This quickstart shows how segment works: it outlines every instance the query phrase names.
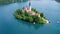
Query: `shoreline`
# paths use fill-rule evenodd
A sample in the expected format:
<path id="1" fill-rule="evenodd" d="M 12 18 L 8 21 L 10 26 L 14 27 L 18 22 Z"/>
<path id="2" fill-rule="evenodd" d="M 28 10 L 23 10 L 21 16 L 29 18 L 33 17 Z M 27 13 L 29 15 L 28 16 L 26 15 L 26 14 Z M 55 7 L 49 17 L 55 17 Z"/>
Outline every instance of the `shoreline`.
<path id="1" fill-rule="evenodd" d="M 24 20 L 28 22 L 33 22 L 33 24 L 37 24 L 35 23 L 40 24 L 45 24 L 50 22 L 45 18 L 44 19 L 44 14 L 41 12 L 39 12 L 35 9 L 33 7 L 31 11 L 26 10 L 28 9 L 26 8 L 22 8 L 24 9 L 20 9 L 16 10 L 16 12 L 14 14 L 15 17 L 19 19 Z"/>
<path id="2" fill-rule="evenodd" d="M 49 23 L 49 20 L 46 20 L 46 23 Z"/>

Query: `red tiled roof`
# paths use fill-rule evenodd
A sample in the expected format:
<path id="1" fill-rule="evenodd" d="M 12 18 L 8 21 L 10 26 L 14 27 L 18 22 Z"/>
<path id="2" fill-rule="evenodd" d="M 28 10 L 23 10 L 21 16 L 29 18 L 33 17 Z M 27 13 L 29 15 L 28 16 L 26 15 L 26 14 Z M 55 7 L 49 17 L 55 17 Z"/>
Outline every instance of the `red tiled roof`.
<path id="1" fill-rule="evenodd" d="M 29 10 L 29 8 L 27 7 L 22 10 Z"/>
<path id="2" fill-rule="evenodd" d="M 30 14 L 33 14 L 35 12 L 31 11 L 30 10 Z"/>

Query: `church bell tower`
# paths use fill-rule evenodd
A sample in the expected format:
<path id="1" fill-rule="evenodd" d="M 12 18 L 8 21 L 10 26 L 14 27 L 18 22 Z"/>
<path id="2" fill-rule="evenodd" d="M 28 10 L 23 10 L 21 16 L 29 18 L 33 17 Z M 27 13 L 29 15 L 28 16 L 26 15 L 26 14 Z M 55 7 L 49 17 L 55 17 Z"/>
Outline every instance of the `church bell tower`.
<path id="1" fill-rule="evenodd" d="M 29 11 L 31 11 L 31 2 L 29 0 Z"/>

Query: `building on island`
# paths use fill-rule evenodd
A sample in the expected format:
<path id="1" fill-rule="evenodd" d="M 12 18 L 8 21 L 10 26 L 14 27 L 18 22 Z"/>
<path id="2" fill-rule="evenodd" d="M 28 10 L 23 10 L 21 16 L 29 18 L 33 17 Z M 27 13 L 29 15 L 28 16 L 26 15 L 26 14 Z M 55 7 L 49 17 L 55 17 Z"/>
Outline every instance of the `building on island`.
<path id="1" fill-rule="evenodd" d="M 38 13 L 36 13 L 36 16 L 40 17 L 40 14 Z"/>
<path id="2" fill-rule="evenodd" d="M 31 2 L 29 0 L 29 7 L 24 7 L 23 10 L 28 12 L 32 15 L 36 15 L 36 16 L 40 17 L 40 14 L 36 13 L 35 12 L 31 10 Z"/>
<path id="3" fill-rule="evenodd" d="M 24 7 L 23 9 L 28 12 L 29 11 L 31 11 L 31 2 L 29 0 L 29 7 Z"/>
<path id="4" fill-rule="evenodd" d="M 28 12 L 32 15 L 35 15 L 35 12 L 33 11 Z"/>

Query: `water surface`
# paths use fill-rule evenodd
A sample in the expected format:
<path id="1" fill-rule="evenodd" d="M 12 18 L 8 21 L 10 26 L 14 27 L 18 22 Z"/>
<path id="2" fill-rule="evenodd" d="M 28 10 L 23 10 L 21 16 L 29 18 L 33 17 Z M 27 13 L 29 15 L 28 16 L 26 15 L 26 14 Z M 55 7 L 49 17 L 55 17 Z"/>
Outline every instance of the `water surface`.
<path id="1" fill-rule="evenodd" d="M 57 1 L 59 0 L 54 1 L 56 0 L 31 0 L 32 6 L 32 7 L 37 9 L 39 11 L 44 13 L 44 14 L 50 22 L 49 24 L 43 24 L 45 25 L 39 24 L 34 24 L 36 25 L 32 24 L 31 24 L 27 22 L 21 21 L 23 20 L 18 20 L 14 18 L 13 13 L 14 13 L 16 9 L 21 8 L 25 6 L 28 6 L 28 1 L 26 2 L 17 3 L 5 4 L 7 5 L 3 4 L 5 5 L 0 5 L 0 34 L 60 34 L 60 2 Z"/>

